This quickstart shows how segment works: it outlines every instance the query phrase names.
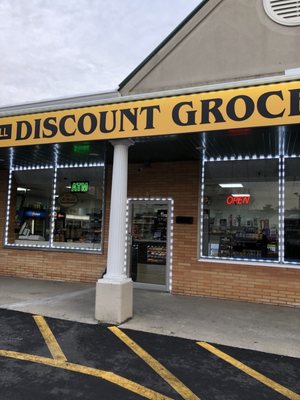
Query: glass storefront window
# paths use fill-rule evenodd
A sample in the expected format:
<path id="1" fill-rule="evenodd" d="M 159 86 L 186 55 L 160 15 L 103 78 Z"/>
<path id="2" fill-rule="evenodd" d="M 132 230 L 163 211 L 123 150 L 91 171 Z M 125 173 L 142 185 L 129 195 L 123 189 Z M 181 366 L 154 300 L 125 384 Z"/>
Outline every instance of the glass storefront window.
<path id="1" fill-rule="evenodd" d="M 208 257 L 255 260 L 265 260 L 278 261 L 279 257 L 278 245 L 279 215 L 278 159 L 267 159 L 263 160 L 205 162 L 204 178 L 203 220 L 202 255 Z"/>
<path id="2" fill-rule="evenodd" d="M 9 207 L 7 213 L 5 244 L 23 247 L 38 247 L 83 250 L 100 251 L 102 244 L 102 217 L 104 190 L 104 166 L 93 164 L 92 166 L 76 167 L 69 166 L 64 168 L 57 167 L 40 169 L 36 167 L 18 168 L 12 169 L 11 174 L 9 197 Z"/>
<path id="3" fill-rule="evenodd" d="M 296 262 L 300 260 L 300 178 L 299 174 L 300 166 L 300 158 L 294 159 L 286 159 L 285 162 L 285 207 L 284 230 L 284 255 L 286 261 Z"/>
<path id="4" fill-rule="evenodd" d="M 55 247 L 84 248 L 100 249 L 102 228 L 102 212 L 103 190 L 103 167 L 91 167 L 89 168 L 59 168 L 57 171 L 57 179 L 55 199 L 55 225 L 53 239 L 53 246 Z"/>
<path id="5" fill-rule="evenodd" d="M 8 240 L 10 244 L 48 246 L 50 238 L 51 212 L 51 204 L 53 177 L 53 169 L 46 170 L 39 171 L 35 170 L 21 171 L 13 171 L 12 176 L 11 201 L 9 229 L 9 233 Z"/>

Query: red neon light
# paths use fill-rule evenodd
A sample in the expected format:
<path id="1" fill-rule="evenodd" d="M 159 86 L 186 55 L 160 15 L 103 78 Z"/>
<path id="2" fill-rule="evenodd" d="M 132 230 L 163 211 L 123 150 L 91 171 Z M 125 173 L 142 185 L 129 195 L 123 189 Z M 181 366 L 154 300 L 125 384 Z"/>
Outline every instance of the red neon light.
<path id="1" fill-rule="evenodd" d="M 234 205 L 232 204 L 238 205 L 242 205 L 251 203 L 250 202 L 250 195 L 246 196 L 235 196 L 229 195 L 226 200 L 226 204 L 229 205 Z"/>

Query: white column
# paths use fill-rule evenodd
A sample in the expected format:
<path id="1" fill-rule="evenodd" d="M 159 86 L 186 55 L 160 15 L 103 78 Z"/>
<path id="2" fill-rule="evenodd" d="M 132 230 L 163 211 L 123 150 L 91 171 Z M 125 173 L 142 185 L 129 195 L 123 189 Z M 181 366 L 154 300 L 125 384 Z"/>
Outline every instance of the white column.
<path id="1" fill-rule="evenodd" d="M 128 166 L 128 147 L 132 145 L 132 141 L 125 139 L 111 142 L 114 147 L 114 153 L 112 183 L 110 212 L 108 245 L 107 266 L 106 274 L 96 283 L 96 293 L 95 316 L 97 320 L 110 323 L 120 323 L 132 317 L 133 311 L 133 284 L 131 278 L 127 277 L 124 271 L 125 249 L 127 190 Z"/>
<path id="2" fill-rule="evenodd" d="M 133 143 L 128 140 L 117 140 L 111 142 L 114 147 L 113 172 L 112 177 L 111 203 L 110 210 L 109 232 L 108 247 L 107 270 L 106 274 L 104 276 L 104 280 L 120 281 L 126 279 L 124 271 L 125 247 L 126 223 L 127 188 L 128 172 L 128 147 Z"/>

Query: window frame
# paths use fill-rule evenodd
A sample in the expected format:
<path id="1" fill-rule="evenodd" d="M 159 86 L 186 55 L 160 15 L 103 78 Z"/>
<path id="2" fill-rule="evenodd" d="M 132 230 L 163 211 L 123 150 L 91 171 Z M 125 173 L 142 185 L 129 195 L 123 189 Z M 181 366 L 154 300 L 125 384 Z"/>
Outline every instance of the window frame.
<path id="1" fill-rule="evenodd" d="M 31 250 L 40 250 L 64 252 L 69 252 L 73 253 L 76 252 L 94 254 L 103 254 L 103 248 L 104 240 L 103 235 L 104 231 L 105 213 L 105 187 L 106 167 L 104 162 L 78 163 L 60 164 L 56 162 L 45 165 L 17 166 L 13 165 L 11 160 L 9 171 L 5 222 L 4 237 L 4 247 L 7 248 Z M 57 171 L 62 168 L 66 169 L 77 168 L 92 168 L 99 167 L 103 168 L 102 191 L 102 213 L 100 246 L 96 248 L 69 246 L 57 246 L 53 245 L 54 241 L 55 213 L 56 199 Z M 46 244 L 31 244 L 9 243 L 8 239 L 10 224 L 11 201 L 12 181 L 14 171 L 29 171 L 31 170 L 37 171 L 48 170 L 53 170 L 53 179 L 51 185 L 51 212 L 50 231 L 49 242 Z"/>
<path id="2" fill-rule="evenodd" d="M 284 146 L 281 146 L 282 151 L 281 154 L 264 156 L 252 155 L 254 156 L 225 157 L 209 158 L 205 157 L 205 150 L 203 151 L 203 155 L 200 164 L 200 176 L 201 182 L 200 187 L 199 218 L 199 222 L 198 259 L 199 262 L 219 263 L 228 264 L 249 265 L 291 268 L 300 269 L 300 262 L 285 260 L 284 249 L 284 229 L 285 207 L 285 168 L 286 160 L 292 158 L 292 159 L 299 158 L 300 160 L 300 155 L 295 154 L 289 155 L 284 153 Z M 248 258 L 223 257 L 215 256 L 209 256 L 203 255 L 204 234 L 203 230 L 204 222 L 204 214 L 205 182 L 205 166 L 207 162 L 234 161 L 267 160 L 265 159 L 277 159 L 279 164 L 278 177 L 279 206 L 278 211 L 278 245 L 279 249 L 278 260 L 260 260 Z"/>

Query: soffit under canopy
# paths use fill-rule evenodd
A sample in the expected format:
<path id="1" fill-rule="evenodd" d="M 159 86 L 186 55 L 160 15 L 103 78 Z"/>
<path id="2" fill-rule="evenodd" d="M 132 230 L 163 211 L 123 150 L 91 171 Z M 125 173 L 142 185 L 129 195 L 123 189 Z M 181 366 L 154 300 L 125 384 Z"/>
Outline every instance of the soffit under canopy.
<path id="1" fill-rule="evenodd" d="M 255 155 L 274 156 L 278 154 L 278 135 L 279 127 L 265 127 L 261 128 L 252 128 L 187 134 L 134 138 L 134 145 L 129 148 L 129 163 L 145 163 L 175 161 L 200 160 L 204 153 L 207 158 L 250 156 Z M 13 150 L 16 164 L 21 166 L 36 165 L 46 165 L 54 162 L 54 155 L 57 151 L 59 164 L 83 163 L 106 162 L 111 164 L 113 159 L 113 147 L 109 141 L 89 141 L 74 143 L 67 143 L 56 145 L 43 145 L 16 147 Z M 289 125 L 280 129 L 285 135 L 286 153 L 291 154 L 300 154 L 300 125 Z M 0 148 L 0 169 L 9 169 L 10 150 L 6 148 Z"/>

